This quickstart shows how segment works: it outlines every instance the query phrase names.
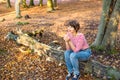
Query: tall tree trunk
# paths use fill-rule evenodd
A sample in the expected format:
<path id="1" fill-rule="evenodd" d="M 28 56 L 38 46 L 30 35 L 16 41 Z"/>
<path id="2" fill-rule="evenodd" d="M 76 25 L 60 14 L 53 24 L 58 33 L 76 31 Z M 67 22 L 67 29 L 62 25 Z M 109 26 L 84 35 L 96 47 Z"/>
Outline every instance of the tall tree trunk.
<path id="1" fill-rule="evenodd" d="M 110 7 L 113 9 L 110 16 L 109 22 L 107 26 L 106 34 L 105 34 L 101 45 L 105 46 L 110 45 L 110 48 L 113 48 L 115 44 L 115 42 L 117 35 L 118 26 L 120 15 L 120 0 L 112 0 L 115 1 L 111 3 L 114 5 Z"/>
<path id="2" fill-rule="evenodd" d="M 11 8 L 12 7 L 10 3 L 10 0 L 7 0 L 7 8 Z"/>
<path id="3" fill-rule="evenodd" d="M 53 5 L 53 1 L 51 0 L 47 0 L 47 7 L 48 7 L 47 11 L 53 11 L 54 10 Z"/>
<path id="4" fill-rule="evenodd" d="M 43 6 L 43 0 L 39 0 L 39 6 Z"/>
<path id="5" fill-rule="evenodd" d="M 22 0 L 22 4 L 24 8 L 28 8 L 27 3 L 26 5 L 26 0 Z"/>
<path id="6" fill-rule="evenodd" d="M 53 5 L 56 10 L 57 7 L 57 0 L 53 0 Z"/>
<path id="7" fill-rule="evenodd" d="M 20 6 L 20 2 L 21 4 L 22 0 L 16 0 L 15 3 L 15 8 L 16 14 L 16 18 L 21 18 L 22 17 L 21 15 Z"/>
<path id="8" fill-rule="evenodd" d="M 103 0 L 103 7 L 102 14 L 99 27 L 98 28 L 98 33 L 96 38 L 93 44 L 91 45 L 93 46 L 97 46 L 108 47 L 109 45 L 110 49 L 114 47 L 114 45 L 116 37 L 117 34 L 115 33 L 117 33 L 119 20 L 120 14 L 120 0 L 108 0 L 110 1 L 106 0 Z"/>
<path id="9" fill-rule="evenodd" d="M 30 5 L 28 6 L 34 6 L 34 0 L 30 0 Z"/>

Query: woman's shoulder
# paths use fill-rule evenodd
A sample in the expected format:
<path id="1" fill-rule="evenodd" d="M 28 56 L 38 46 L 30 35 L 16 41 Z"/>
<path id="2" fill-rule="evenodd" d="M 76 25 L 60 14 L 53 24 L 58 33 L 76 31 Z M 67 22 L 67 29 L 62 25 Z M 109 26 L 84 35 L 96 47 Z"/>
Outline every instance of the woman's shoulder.
<path id="1" fill-rule="evenodd" d="M 82 33 L 77 33 L 77 36 L 84 36 L 84 34 Z"/>
<path id="2" fill-rule="evenodd" d="M 79 38 L 84 38 L 84 34 L 82 33 L 78 33 L 77 36 Z"/>

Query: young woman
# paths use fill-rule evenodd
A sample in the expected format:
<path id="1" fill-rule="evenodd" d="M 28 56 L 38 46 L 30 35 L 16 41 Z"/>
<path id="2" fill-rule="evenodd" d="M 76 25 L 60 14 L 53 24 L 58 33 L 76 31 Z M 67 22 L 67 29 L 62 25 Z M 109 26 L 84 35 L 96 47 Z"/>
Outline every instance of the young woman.
<path id="1" fill-rule="evenodd" d="M 65 42 L 66 46 L 66 50 L 64 54 L 65 58 L 66 65 L 68 70 L 68 75 L 66 76 L 66 80 L 70 80 L 68 79 L 72 78 L 72 80 L 78 80 L 80 76 L 79 67 L 78 59 L 83 60 L 88 60 L 91 54 L 91 49 L 90 51 L 89 46 L 86 40 L 84 35 L 78 31 L 80 27 L 80 24 L 75 20 L 71 20 L 69 21 L 68 21 L 66 25 L 68 26 L 68 31 L 66 35 L 64 37 Z"/>

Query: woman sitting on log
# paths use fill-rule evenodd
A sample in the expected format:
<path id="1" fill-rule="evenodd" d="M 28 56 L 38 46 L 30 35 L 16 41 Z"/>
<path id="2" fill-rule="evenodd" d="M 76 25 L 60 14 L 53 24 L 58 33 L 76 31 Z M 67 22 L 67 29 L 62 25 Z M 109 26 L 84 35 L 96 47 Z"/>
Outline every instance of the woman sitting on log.
<path id="1" fill-rule="evenodd" d="M 90 51 L 89 46 L 86 40 L 84 35 L 78 31 L 80 27 L 80 24 L 75 20 L 69 20 L 68 22 L 67 20 L 66 26 L 68 27 L 68 31 L 64 37 L 65 42 L 66 46 L 66 50 L 64 54 L 65 56 L 65 60 L 68 71 L 68 75 L 66 76 L 66 80 L 70 80 L 68 79 L 72 78 L 72 80 L 78 80 L 80 76 L 79 64 L 78 60 L 80 59 L 81 60 L 88 60 L 91 55 L 91 49 Z"/>

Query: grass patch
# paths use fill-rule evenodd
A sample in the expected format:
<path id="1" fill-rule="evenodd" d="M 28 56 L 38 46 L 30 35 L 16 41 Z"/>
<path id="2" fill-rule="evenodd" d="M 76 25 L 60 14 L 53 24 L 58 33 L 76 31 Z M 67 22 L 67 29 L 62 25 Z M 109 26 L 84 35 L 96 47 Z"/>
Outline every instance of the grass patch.
<path id="1" fill-rule="evenodd" d="M 20 21 L 15 24 L 20 25 L 26 25 L 30 23 L 28 22 L 20 22 Z"/>

